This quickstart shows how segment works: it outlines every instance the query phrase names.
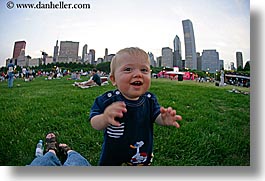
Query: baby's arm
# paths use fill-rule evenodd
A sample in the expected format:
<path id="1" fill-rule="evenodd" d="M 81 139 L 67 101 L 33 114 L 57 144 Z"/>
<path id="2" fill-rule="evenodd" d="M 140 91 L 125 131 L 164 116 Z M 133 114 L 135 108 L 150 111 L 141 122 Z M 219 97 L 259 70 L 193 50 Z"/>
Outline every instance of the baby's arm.
<path id="1" fill-rule="evenodd" d="M 179 121 L 183 119 L 182 118 L 180 115 L 176 115 L 176 110 L 174 110 L 170 107 L 167 108 L 161 107 L 160 110 L 161 113 L 159 115 L 156 119 L 155 122 L 160 125 L 171 126 L 176 126 L 174 127 L 178 128 L 181 126 L 175 121 Z"/>
<path id="2" fill-rule="evenodd" d="M 126 105 L 124 102 L 114 102 L 106 108 L 102 114 L 94 116 L 91 120 L 91 124 L 94 129 L 101 130 L 105 129 L 109 124 L 111 124 L 115 126 L 120 126 L 120 123 L 114 119 L 117 117 L 122 118 L 124 112 L 127 112 Z"/>

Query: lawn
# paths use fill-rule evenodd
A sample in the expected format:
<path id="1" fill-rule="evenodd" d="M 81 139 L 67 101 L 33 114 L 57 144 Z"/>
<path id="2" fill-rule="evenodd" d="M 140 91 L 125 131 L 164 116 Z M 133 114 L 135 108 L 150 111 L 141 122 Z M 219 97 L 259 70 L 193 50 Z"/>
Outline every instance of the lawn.
<path id="1" fill-rule="evenodd" d="M 152 84 L 150 90 L 156 95 L 161 106 L 172 106 L 184 118 L 181 123 L 181 128 L 177 129 L 173 127 L 164 127 L 155 125 L 154 130 L 154 155 L 153 166 L 250 166 L 250 95 L 239 94 L 228 91 L 235 88 L 245 91 L 251 91 L 247 88 L 241 88 L 229 86 L 222 87 L 218 87 L 211 83 L 198 83 L 194 81 L 174 81 L 163 79 L 152 79 Z M 35 147 L 39 139 L 44 139 L 46 132 L 53 131 L 58 134 L 59 142 L 63 142 L 67 144 L 87 158 L 92 165 L 97 165 L 99 159 L 103 136 L 102 131 L 94 130 L 91 126 L 88 121 L 89 112 L 95 98 L 101 94 L 108 90 L 115 89 L 112 85 L 82 89 L 72 86 L 73 80 L 67 80 L 65 76 L 63 79 L 46 80 L 42 76 L 30 82 L 25 82 L 20 79 L 15 79 L 13 89 L 7 89 L 7 82 L 0 82 L 0 131 L 1 137 L 0 148 L 0 165 L 11 166 L 21 166 L 29 164 L 34 158 Z"/>

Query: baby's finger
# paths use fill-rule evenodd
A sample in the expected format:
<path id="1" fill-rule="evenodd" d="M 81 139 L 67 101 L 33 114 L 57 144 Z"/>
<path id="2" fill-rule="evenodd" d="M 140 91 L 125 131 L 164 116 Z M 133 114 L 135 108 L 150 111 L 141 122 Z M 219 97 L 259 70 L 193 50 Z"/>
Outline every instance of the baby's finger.
<path id="1" fill-rule="evenodd" d="M 160 110 L 161 114 L 166 113 L 164 112 L 168 112 L 166 111 L 168 110 L 163 107 L 161 107 Z"/>
<path id="2" fill-rule="evenodd" d="M 176 110 L 172 110 L 170 113 L 171 116 L 175 116 L 176 114 Z"/>
<path id="3" fill-rule="evenodd" d="M 121 124 L 121 123 L 113 119 L 113 120 L 109 122 L 111 125 L 119 127 Z"/>
<path id="4" fill-rule="evenodd" d="M 173 110 L 172 107 L 168 107 L 167 110 L 168 114 L 169 113 Z"/>
<path id="5" fill-rule="evenodd" d="M 177 115 L 175 116 L 176 120 L 181 121 L 182 119 L 183 118 L 179 115 Z"/>
<path id="6" fill-rule="evenodd" d="M 173 126 L 177 127 L 175 128 L 180 128 L 180 126 L 177 122 L 173 122 Z"/>
<path id="7" fill-rule="evenodd" d="M 123 112 L 127 112 L 126 105 L 124 102 L 121 101 L 113 103 L 114 106 L 115 104 L 116 109 L 121 110 Z"/>

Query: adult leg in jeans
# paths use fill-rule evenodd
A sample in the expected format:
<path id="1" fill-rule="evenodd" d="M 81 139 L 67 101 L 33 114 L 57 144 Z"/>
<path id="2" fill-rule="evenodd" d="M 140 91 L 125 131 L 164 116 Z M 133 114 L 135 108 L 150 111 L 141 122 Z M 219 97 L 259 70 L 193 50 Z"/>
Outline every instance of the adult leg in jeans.
<path id="1" fill-rule="evenodd" d="M 59 145 L 59 149 L 61 154 L 62 154 L 67 157 L 66 158 L 65 162 L 63 162 L 63 166 L 91 166 L 90 164 L 82 155 L 75 151 L 70 148 L 67 144 L 62 143 L 60 144 Z"/>
<path id="2" fill-rule="evenodd" d="M 69 150 L 71 151 L 68 151 L 67 155 L 67 159 L 64 164 L 63 166 L 91 166 L 89 162 L 81 155 L 77 152 L 73 150 Z"/>
<path id="3" fill-rule="evenodd" d="M 60 166 L 62 165 L 60 161 L 56 155 L 56 153 L 52 150 L 49 151 L 42 156 L 38 157 L 37 157 L 33 160 L 29 166 Z"/>

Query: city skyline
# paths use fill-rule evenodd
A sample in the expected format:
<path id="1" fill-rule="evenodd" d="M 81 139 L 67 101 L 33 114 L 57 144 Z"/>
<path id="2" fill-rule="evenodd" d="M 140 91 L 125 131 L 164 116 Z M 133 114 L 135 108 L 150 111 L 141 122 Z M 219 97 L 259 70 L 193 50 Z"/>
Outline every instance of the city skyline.
<path id="1" fill-rule="evenodd" d="M 23 40 L 27 41 L 26 54 L 34 58 L 41 57 L 41 51 L 45 51 L 51 56 L 53 56 L 53 49 L 57 41 L 74 41 L 79 42 L 79 56 L 82 56 L 82 48 L 86 43 L 89 49 L 96 50 L 96 59 L 105 55 L 105 48 L 108 48 L 109 53 L 116 53 L 119 49 L 130 46 L 137 46 L 149 52 L 153 53 L 155 57 L 161 56 L 163 47 L 169 47 L 173 49 L 173 41 L 176 35 L 180 38 L 182 49 L 182 57 L 185 58 L 185 51 L 184 38 L 182 26 L 182 20 L 190 19 L 193 24 L 196 46 L 196 51 L 201 53 L 205 50 L 210 49 L 214 49 L 219 52 L 220 58 L 225 61 L 224 63 L 236 62 L 236 52 L 242 52 L 244 65 L 250 58 L 250 5 L 248 0 L 233 0 L 198 2 L 193 0 L 181 1 L 166 0 L 162 2 L 155 2 L 147 0 L 143 2 L 138 0 L 132 1 L 127 0 L 121 1 L 87 1 L 79 0 L 78 2 L 71 0 L 67 0 L 68 3 L 90 3 L 90 9 L 69 10 L 48 9 L 50 10 L 22 9 L 9 9 L 5 6 L 7 1 L 1 1 L 0 22 L 2 26 L 0 38 L 1 43 L 0 66 L 5 65 L 5 60 L 12 57 L 14 42 Z M 31 0 L 26 3 L 38 3 L 39 1 L 35 1 Z M 49 1 L 41 1 L 43 3 L 48 3 Z M 59 1 L 51 1 L 58 4 Z"/>

